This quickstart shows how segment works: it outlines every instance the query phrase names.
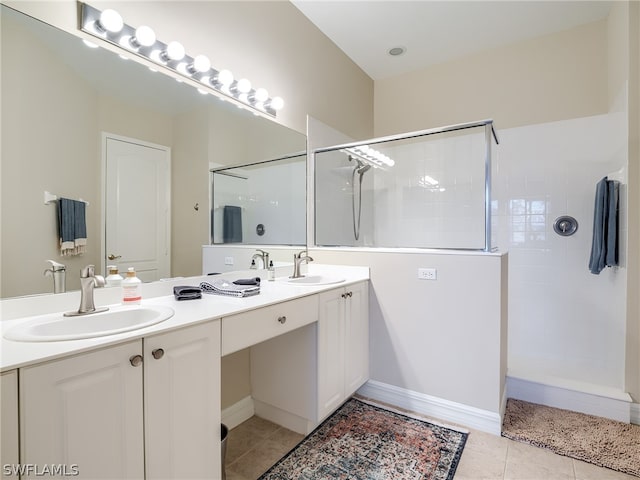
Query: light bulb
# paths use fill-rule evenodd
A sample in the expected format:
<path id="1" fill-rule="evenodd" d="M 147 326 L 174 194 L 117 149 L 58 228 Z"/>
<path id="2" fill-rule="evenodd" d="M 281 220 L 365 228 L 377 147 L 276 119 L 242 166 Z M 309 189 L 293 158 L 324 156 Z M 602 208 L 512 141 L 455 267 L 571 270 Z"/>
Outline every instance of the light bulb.
<path id="1" fill-rule="evenodd" d="M 178 61 L 184 58 L 185 54 L 185 50 L 181 43 L 175 41 L 171 41 L 167 46 L 165 52 L 165 56 L 169 59 L 174 61 Z"/>
<path id="2" fill-rule="evenodd" d="M 244 78 L 239 80 L 238 81 L 237 86 L 237 90 L 242 93 L 248 93 L 251 89 L 251 83 L 248 79 Z"/>
<path id="3" fill-rule="evenodd" d="M 90 48 L 96 48 L 100 47 L 96 44 L 86 39 L 84 39 L 82 40 L 85 45 Z"/>
<path id="4" fill-rule="evenodd" d="M 202 73 L 207 72 L 211 67 L 211 63 L 209 59 L 204 55 L 199 55 L 194 58 L 193 63 L 191 67 L 194 71 Z"/>
<path id="5" fill-rule="evenodd" d="M 271 106 L 274 110 L 281 110 L 284 106 L 284 100 L 280 97 L 274 97 L 271 101 L 270 107 Z"/>
<path id="6" fill-rule="evenodd" d="M 228 86 L 232 84 L 234 79 L 232 72 L 228 70 L 221 70 L 217 76 L 217 82 L 224 86 Z"/>
<path id="7" fill-rule="evenodd" d="M 258 88 L 255 93 L 255 100 L 261 103 L 265 102 L 269 97 L 268 92 L 266 89 L 262 88 Z"/>
<path id="8" fill-rule="evenodd" d="M 156 36 L 154 31 L 149 27 L 144 25 L 137 28 L 134 36 L 131 41 L 136 43 L 138 47 L 139 46 L 149 47 L 153 45 L 156 41 Z"/>
<path id="9" fill-rule="evenodd" d="M 101 12 L 98 23 L 99 28 L 105 31 L 112 33 L 117 33 L 121 31 L 124 25 L 123 19 L 117 11 L 111 9 L 107 9 Z"/>

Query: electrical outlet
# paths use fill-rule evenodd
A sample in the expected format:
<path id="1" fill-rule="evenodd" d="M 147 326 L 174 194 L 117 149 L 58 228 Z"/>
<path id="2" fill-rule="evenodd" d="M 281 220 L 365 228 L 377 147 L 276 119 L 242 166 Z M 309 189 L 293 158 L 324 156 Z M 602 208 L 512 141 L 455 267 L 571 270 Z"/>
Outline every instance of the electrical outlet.
<path id="1" fill-rule="evenodd" d="M 230 265 L 230 266 L 234 265 L 234 258 L 232 257 L 225 257 L 224 260 L 224 264 L 226 265 Z"/>
<path id="2" fill-rule="evenodd" d="M 418 268 L 418 279 L 425 280 L 437 280 L 437 270 L 434 268 Z"/>

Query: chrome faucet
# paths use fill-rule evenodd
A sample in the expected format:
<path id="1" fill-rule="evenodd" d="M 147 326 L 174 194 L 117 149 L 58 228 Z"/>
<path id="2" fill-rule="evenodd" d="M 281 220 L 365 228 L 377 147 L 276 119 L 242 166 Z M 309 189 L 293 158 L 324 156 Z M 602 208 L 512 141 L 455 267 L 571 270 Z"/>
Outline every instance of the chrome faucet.
<path id="1" fill-rule="evenodd" d="M 255 265 L 255 259 L 258 258 L 262 261 L 262 267 L 263 269 L 267 269 L 269 265 L 269 253 L 263 250 L 259 249 L 255 250 L 261 253 L 257 253 L 253 255 L 251 261 L 252 267 L 250 268 L 256 268 L 258 267 L 253 265 Z"/>
<path id="2" fill-rule="evenodd" d="M 95 265 L 89 265 L 81 269 L 80 281 L 81 283 L 81 297 L 80 306 L 77 311 L 69 312 L 64 313 L 64 316 L 81 316 L 108 310 L 108 307 L 104 307 L 96 308 L 94 302 L 94 288 L 105 287 L 105 280 L 103 276 L 95 274 Z"/>
<path id="3" fill-rule="evenodd" d="M 300 267 L 303 262 L 307 263 L 314 260 L 312 257 L 308 256 L 308 252 L 306 250 L 298 253 L 299 254 L 294 254 L 294 266 L 293 275 L 289 278 L 299 278 L 305 276 L 300 274 Z"/>
<path id="4" fill-rule="evenodd" d="M 59 263 L 52 260 L 46 260 L 51 264 L 51 268 L 45 270 L 44 273 L 45 276 L 50 276 L 53 278 L 54 286 L 54 294 L 61 293 L 65 293 L 66 289 L 66 269 L 65 265 Z"/>

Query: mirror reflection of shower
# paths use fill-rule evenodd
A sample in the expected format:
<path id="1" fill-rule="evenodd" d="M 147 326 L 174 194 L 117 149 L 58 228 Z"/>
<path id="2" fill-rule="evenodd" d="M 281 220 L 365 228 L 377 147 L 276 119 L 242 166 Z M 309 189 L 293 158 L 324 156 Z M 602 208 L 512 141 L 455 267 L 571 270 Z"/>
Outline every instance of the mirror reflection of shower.
<path id="1" fill-rule="evenodd" d="M 362 208 L 362 184 L 364 175 L 368 170 L 372 168 L 392 167 L 395 163 L 392 159 L 367 145 L 363 146 L 348 148 L 343 151 L 348 154 L 349 162 L 356 161 L 352 174 L 351 184 L 352 190 L 352 206 L 353 230 L 355 241 L 359 240 Z M 356 182 L 356 175 L 360 176 Z M 356 196 L 358 205 L 356 210 Z M 357 182 L 357 195 L 356 192 L 356 184 Z"/>

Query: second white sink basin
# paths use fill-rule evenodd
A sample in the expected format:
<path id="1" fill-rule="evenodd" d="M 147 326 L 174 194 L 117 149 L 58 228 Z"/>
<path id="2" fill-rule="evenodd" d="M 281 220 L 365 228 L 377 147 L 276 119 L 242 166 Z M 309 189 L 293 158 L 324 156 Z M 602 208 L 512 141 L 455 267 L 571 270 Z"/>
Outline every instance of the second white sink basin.
<path id="1" fill-rule="evenodd" d="M 174 310 L 167 306 L 130 306 L 122 307 L 111 307 L 108 311 L 80 316 L 70 317 L 64 317 L 62 313 L 39 316 L 20 323 L 3 334 L 6 339 L 25 342 L 45 342 L 83 339 L 111 335 L 148 327 L 166 320 L 174 315 Z"/>
<path id="2" fill-rule="evenodd" d="M 308 286 L 315 286 L 320 285 L 335 284 L 340 283 L 345 281 L 344 278 L 321 275 L 310 275 L 297 278 L 290 278 L 285 281 L 290 284 Z"/>

